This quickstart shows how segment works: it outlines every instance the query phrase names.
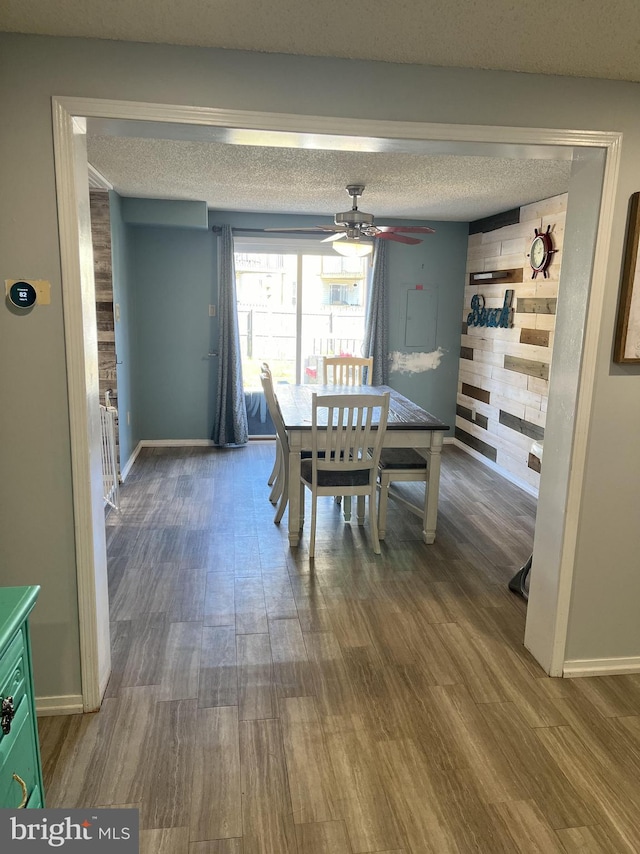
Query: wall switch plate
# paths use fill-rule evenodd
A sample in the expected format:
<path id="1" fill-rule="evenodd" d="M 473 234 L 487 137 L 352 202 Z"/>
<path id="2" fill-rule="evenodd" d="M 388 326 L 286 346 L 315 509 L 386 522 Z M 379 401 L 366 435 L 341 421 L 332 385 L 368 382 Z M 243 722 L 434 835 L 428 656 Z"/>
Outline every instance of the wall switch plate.
<path id="1" fill-rule="evenodd" d="M 216 315 L 216 306 L 210 304 L 209 307 L 209 316 L 211 317 L 215 317 Z"/>

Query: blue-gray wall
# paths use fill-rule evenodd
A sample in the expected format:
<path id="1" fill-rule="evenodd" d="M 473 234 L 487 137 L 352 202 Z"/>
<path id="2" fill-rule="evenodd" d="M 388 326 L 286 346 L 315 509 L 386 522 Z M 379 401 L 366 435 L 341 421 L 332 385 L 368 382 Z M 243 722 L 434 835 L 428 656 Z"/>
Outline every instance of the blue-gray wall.
<path id="1" fill-rule="evenodd" d="M 388 253 L 389 305 L 390 324 L 389 351 L 411 353 L 423 351 L 423 347 L 409 347 L 405 345 L 407 291 L 420 285 L 437 293 L 437 317 L 435 321 L 436 334 L 433 349 L 441 348 L 443 354 L 438 368 L 420 373 L 391 372 L 389 381 L 390 385 L 453 427 L 455 422 L 455 412 L 468 235 L 468 223 L 402 220 L 404 224 L 427 224 L 435 229 L 435 234 L 425 236 L 421 244 L 411 246 L 389 242 Z M 209 211 L 209 225 L 231 224 L 235 229 L 250 228 L 307 226 L 332 222 L 331 218 L 257 214 L 233 212 Z"/>
<path id="2" fill-rule="evenodd" d="M 208 439 L 211 433 L 215 392 L 215 361 L 207 356 L 215 342 L 214 319 L 209 318 L 209 304 L 215 303 L 215 240 L 211 231 L 184 228 L 129 226 L 130 256 L 128 274 L 133 293 L 135 323 L 132 347 L 134 399 L 132 403 L 136 432 L 141 439 Z"/>
<path id="3" fill-rule="evenodd" d="M 461 321 L 463 310 L 468 231 L 468 223 L 436 222 L 431 224 L 437 232 L 425 238 L 422 244 L 413 247 L 391 242 L 388 249 L 390 334 L 389 339 L 390 353 L 404 353 L 415 356 L 440 350 L 440 357 L 433 360 L 439 365 L 434 369 L 417 372 L 390 371 L 389 383 L 392 387 L 450 425 L 449 435 L 453 435 L 460 351 Z M 413 346 L 407 343 L 408 292 L 421 286 L 426 303 L 425 313 L 413 318 L 413 336 L 408 340 L 418 342 Z M 436 307 L 435 318 L 429 315 Z M 424 336 L 419 328 L 424 325 Z"/>
<path id="4" fill-rule="evenodd" d="M 119 261 L 113 272 L 116 301 L 121 301 L 121 320 L 117 328 L 118 359 L 124 362 L 118 374 L 121 421 L 121 444 L 129 456 L 139 439 L 210 439 L 215 407 L 217 359 L 206 356 L 217 349 L 217 318 L 209 318 L 208 304 L 217 305 L 217 240 L 212 231 L 167 226 L 123 225 L 120 206 L 114 204 L 114 239 Z M 405 345 L 407 291 L 421 285 L 436 296 L 437 318 L 425 320 L 434 328 L 433 349 L 442 348 L 442 357 L 438 368 L 418 373 L 391 372 L 389 384 L 452 426 L 454 422 L 468 225 L 461 223 L 429 223 L 437 230 L 417 246 L 389 244 L 389 268 L 390 352 L 413 352 L 425 349 Z M 237 229 L 307 226 L 332 221 L 326 218 L 209 211 L 209 226 L 228 223 Z M 126 428 L 126 411 L 131 411 L 131 428 Z M 127 377 L 120 397 L 121 374 Z"/>

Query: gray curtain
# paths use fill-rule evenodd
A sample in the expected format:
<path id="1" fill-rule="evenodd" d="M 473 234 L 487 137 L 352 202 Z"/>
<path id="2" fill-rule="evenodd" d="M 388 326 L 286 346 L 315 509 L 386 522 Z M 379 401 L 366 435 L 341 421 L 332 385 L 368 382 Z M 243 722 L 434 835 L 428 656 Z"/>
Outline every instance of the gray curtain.
<path id="1" fill-rule="evenodd" d="M 238 324 L 233 240 L 231 226 L 222 225 L 219 244 L 220 271 L 218 305 L 219 329 L 219 360 L 216 410 L 212 438 L 216 445 L 242 445 L 248 441 L 248 427 L 243 385 L 239 329 Z"/>
<path id="2" fill-rule="evenodd" d="M 373 356 L 373 372 L 369 382 L 373 385 L 387 385 L 389 372 L 388 329 L 389 320 L 387 276 L 387 241 L 377 239 L 369 283 L 364 346 L 364 356 Z"/>

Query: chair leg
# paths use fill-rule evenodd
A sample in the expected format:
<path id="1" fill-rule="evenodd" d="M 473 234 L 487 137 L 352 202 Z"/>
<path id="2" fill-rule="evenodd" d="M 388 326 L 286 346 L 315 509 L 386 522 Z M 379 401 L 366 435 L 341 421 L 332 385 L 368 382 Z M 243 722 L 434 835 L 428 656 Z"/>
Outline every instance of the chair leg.
<path id="1" fill-rule="evenodd" d="M 389 487 L 390 483 L 389 478 L 383 473 L 380 478 L 378 509 L 379 531 L 379 539 L 384 541 L 386 533 L 386 523 L 388 500 Z"/>
<path id="2" fill-rule="evenodd" d="M 305 491 L 305 487 L 301 481 L 300 488 L 300 528 L 301 530 L 304 524 L 305 510 L 305 497 L 306 499 Z"/>
<path id="3" fill-rule="evenodd" d="M 363 526 L 365 517 L 365 496 L 361 495 L 357 495 L 357 522 L 359 526 Z"/>
<path id="4" fill-rule="evenodd" d="M 269 499 L 272 504 L 276 504 L 282 496 L 283 490 L 283 471 L 284 467 L 281 463 L 281 468 L 277 475 L 272 487 Z"/>
<path id="5" fill-rule="evenodd" d="M 375 554 L 380 555 L 381 553 L 381 548 L 378 534 L 377 515 L 377 511 L 375 497 L 375 492 L 373 489 L 369 496 L 369 516 L 372 540 L 373 542 L 373 549 Z"/>
<path id="6" fill-rule="evenodd" d="M 279 525 L 288 502 L 288 467 L 282 463 L 281 467 L 281 471 L 278 477 L 280 484 L 281 491 L 277 511 L 274 520 L 275 525 Z"/>
<path id="7" fill-rule="evenodd" d="M 273 482 L 270 478 L 269 483 L 272 487 L 269 499 L 272 504 L 276 504 L 282 495 L 283 483 L 283 475 L 285 464 L 282 453 L 281 445 L 277 441 L 276 452 L 276 460 L 274 466 L 275 475 L 273 478 Z"/>
<path id="8" fill-rule="evenodd" d="M 268 480 L 268 485 L 271 486 L 273 485 L 280 469 L 280 461 L 281 451 L 279 442 L 276 438 L 276 451 L 274 463 L 271 473 Z"/>
<path id="9" fill-rule="evenodd" d="M 351 520 L 351 496 L 344 496 L 343 501 L 343 508 L 344 518 L 347 523 Z"/>

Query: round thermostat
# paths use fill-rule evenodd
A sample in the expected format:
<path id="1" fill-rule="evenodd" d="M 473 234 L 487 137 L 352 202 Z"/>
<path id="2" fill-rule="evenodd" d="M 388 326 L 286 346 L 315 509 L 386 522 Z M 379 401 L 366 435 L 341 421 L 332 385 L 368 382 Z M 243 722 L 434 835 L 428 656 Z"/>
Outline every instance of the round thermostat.
<path id="1" fill-rule="evenodd" d="M 36 303 L 37 295 L 36 289 L 29 282 L 19 281 L 11 285 L 9 292 L 9 299 L 14 306 L 25 309 L 32 307 Z"/>

